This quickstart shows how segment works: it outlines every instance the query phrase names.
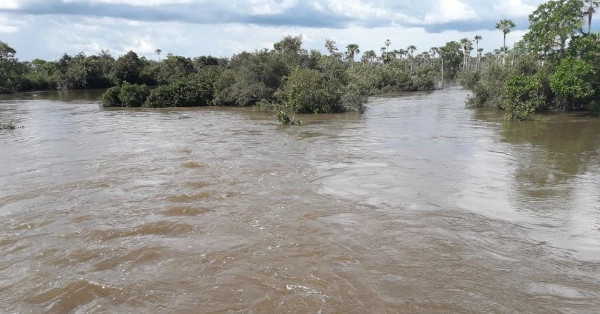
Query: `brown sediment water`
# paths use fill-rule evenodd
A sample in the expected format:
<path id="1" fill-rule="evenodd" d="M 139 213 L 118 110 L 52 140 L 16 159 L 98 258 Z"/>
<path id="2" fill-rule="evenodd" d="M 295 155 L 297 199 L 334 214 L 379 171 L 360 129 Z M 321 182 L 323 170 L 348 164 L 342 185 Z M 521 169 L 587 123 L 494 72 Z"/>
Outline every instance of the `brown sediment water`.
<path id="1" fill-rule="evenodd" d="M 19 94 L 0 99 L 0 122 L 11 122 L 24 128 L 0 131 L 0 312 L 323 312 L 596 312 L 600 307 L 600 120 L 576 114 L 552 115 L 547 123 L 502 121 L 501 114 L 464 108 L 468 91 L 456 88 L 426 93 L 415 93 L 389 98 L 370 98 L 366 114 L 304 115 L 302 126 L 279 126 L 272 114 L 245 108 L 209 108 L 158 110 L 100 110 L 93 92 Z"/>

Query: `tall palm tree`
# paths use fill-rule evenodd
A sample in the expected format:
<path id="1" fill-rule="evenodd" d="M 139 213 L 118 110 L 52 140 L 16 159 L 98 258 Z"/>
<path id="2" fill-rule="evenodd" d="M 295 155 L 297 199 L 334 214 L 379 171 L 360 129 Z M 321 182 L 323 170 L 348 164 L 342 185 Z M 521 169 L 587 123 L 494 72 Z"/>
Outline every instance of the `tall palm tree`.
<path id="1" fill-rule="evenodd" d="M 353 67 L 354 59 L 355 55 L 361 52 L 358 45 L 353 43 L 347 45 L 347 50 L 346 55 L 347 59 L 351 64 Z"/>
<path id="2" fill-rule="evenodd" d="M 471 40 L 467 38 L 464 38 L 459 41 L 463 50 L 463 70 L 466 71 L 468 70 L 468 65 L 470 54 L 471 49 L 472 51 L 472 44 Z"/>
<path id="3" fill-rule="evenodd" d="M 476 44 L 476 50 L 478 53 L 477 58 L 477 62 L 476 69 L 479 70 L 481 58 L 481 52 L 479 49 L 479 41 L 482 40 L 482 36 L 480 35 L 475 35 L 474 39 Z"/>
<path id="4" fill-rule="evenodd" d="M 438 52 L 437 47 L 431 47 L 429 51 L 429 52 L 432 57 L 433 58 L 435 59 L 437 52 Z"/>
<path id="5" fill-rule="evenodd" d="M 600 5 L 600 1 L 594 0 L 588 0 L 586 1 L 587 5 L 587 8 L 586 8 L 583 13 L 585 17 L 586 15 L 588 19 L 588 30 L 587 35 L 591 34 L 591 27 L 592 17 L 596 10 Z"/>
<path id="6" fill-rule="evenodd" d="M 501 19 L 496 25 L 496 29 L 500 30 L 503 34 L 503 54 L 502 63 L 503 67 L 505 65 L 506 53 L 507 49 L 506 48 L 506 35 L 512 31 L 510 30 L 516 26 L 512 20 L 505 19 Z"/>
<path id="7" fill-rule="evenodd" d="M 157 53 L 158 61 L 160 61 L 160 55 L 162 51 L 161 49 L 156 49 L 155 51 L 156 55 Z"/>
<path id="8" fill-rule="evenodd" d="M 411 64 L 410 72 L 412 75 L 413 71 L 413 59 L 414 53 L 417 49 L 417 47 L 413 45 L 409 45 L 411 46 L 408 46 L 406 50 L 407 50 L 409 57 L 411 61 L 410 66 Z"/>

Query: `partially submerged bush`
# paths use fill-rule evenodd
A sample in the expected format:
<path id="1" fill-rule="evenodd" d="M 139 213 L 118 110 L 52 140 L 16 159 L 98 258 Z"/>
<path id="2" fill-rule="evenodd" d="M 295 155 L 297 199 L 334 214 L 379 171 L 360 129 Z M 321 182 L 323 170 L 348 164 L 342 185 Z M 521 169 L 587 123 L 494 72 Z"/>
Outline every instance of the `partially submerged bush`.
<path id="1" fill-rule="evenodd" d="M 167 85 L 158 87 L 151 92 L 145 105 L 147 107 L 159 108 L 170 107 L 181 107 L 206 106 L 210 104 L 212 100 L 212 86 L 205 82 L 197 80 L 181 80 Z"/>
<path id="2" fill-rule="evenodd" d="M 144 84 L 142 85 L 134 84 L 130 84 L 126 82 L 121 87 L 119 93 L 119 99 L 122 105 L 126 107 L 141 107 L 146 101 L 150 93 L 149 87 Z"/>
<path id="3" fill-rule="evenodd" d="M 102 107 L 120 107 L 123 105 L 122 104 L 119 98 L 120 87 L 119 86 L 115 86 L 108 89 L 102 94 L 100 98 L 100 102 Z"/>
<path id="4" fill-rule="evenodd" d="M 13 130 L 17 128 L 16 127 L 13 123 L 14 122 L 9 122 L 11 123 L 3 124 L 5 123 L 0 123 L 0 130 L 5 129 Z"/>

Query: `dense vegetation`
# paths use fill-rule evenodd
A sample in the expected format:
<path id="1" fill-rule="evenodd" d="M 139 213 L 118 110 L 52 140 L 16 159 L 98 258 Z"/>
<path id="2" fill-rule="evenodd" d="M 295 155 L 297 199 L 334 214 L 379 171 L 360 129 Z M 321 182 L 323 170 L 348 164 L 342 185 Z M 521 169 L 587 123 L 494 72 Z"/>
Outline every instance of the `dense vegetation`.
<path id="1" fill-rule="evenodd" d="M 591 32 L 592 16 L 600 5 L 598 0 L 552 0 L 541 4 L 529 17 L 530 31 L 511 49 L 506 46 L 506 37 L 516 25 L 510 20 L 503 19 L 495 26 L 503 35 L 503 47 L 484 54 L 479 44 L 483 37 L 465 38 L 416 54 L 417 47 L 411 45 L 404 49 L 391 49 L 391 40 L 386 40 L 378 52 L 369 50 L 361 54 L 358 44 L 349 44 L 343 52 L 338 50 L 335 41 L 327 40 L 325 44 L 328 54 L 302 49 L 302 36 L 287 36 L 268 49 L 237 54 L 228 59 L 205 56 L 190 58 L 169 54 L 162 60 L 160 49 L 156 50 L 157 60 L 150 60 L 131 51 L 115 59 L 107 51 L 91 56 L 80 53 L 74 56 L 65 54 L 57 61 L 34 60 L 30 62 L 19 62 L 14 49 L 0 41 L 0 93 L 30 90 L 108 88 L 99 101 L 105 107 L 179 107 L 212 105 L 233 106 L 258 106 L 274 109 L 280 122 L 294 124 L 296 113 L 328 113 L 352 110 L 363 111 L 367 95 L 432 89 L 458 78 L 461 84 L 474 92 L 468 100 L 469 106 L 505 109 L 507 119 L 532 119 L 536 114 L 554 110 L 584 110 L 600 115 L 600 34 Z M 477 56 L 471 56 L 474 49 Z"/>
<path id="2" fill-rule="evenodd" d="M 328 39 L 325 45 L 329 54 L 302 49 L 302 36 L 287 36 L 268 49 L 237 54 L 228 59 L 221 59 L 209 56 L 190 58 L 168 54 L 164 59 L 159 58 L 161 51 L 157 50 L 157 61 L 141 57 L 131 51 L 115 60 L 107 51 L 91 56 L 80 53 L 74 56 L 64 55 L 57 61 L 52 62 L 36 59 L 30 62 L 20 62 L 16 57 L 16 51 L 3 42 L 0 47 L 0 91 L 4 93 L 27 90 L 108 88 L 99 101 L 104 107 L 168 107 L 218 105 L 233 106 L 259 106 L 274 109 L 282 123 L 295 123 L 294 114 L 299 113 L 318 113 L 341 112 L 351 110 L 362 111 L 368 95 L 406 91 L 435 89 L 437 81 L 453 80 L 457 74 L 464 56 L 457 42 L 450 42 L 446 46 L 416 55 L 416 47 L 410 45 L 407 50 L 392 50 L 390 40 L 386 41 L 378 54 L 373 50 L 365 51 L 360 61 L 356 61 L 360 50 L 358 45 L 351 43 L 343 53 L 339 51 L 334 41 Z"/>
<path id="3" fill-rule="evenodd" d="M 507 119 L 516 120 L 534 119 L 537 114 L 553 110 L 566 111 L 588 111 L 595 115 L 600 115 L 600 34 L 591 32 L 592 16 L 599 5 L 599 1 L 564 0 L 560 1 L 554 0 L 541 4 L 529 17 L 530 25 L 528 33 L 510 51 L 503 46 L 503 55 L 508 55 L 511 62 L 488 62 L 483 70 L 463 76 L 462 84 L 473 90 L 474 96 L 468 100 L 468 104 L 475 107 L 491 107 L 505 110 Z M 497 27 L 506 34 L 515 24 L 504 24 Z M 587 23 L 587 31 L 583 30 Z"/>

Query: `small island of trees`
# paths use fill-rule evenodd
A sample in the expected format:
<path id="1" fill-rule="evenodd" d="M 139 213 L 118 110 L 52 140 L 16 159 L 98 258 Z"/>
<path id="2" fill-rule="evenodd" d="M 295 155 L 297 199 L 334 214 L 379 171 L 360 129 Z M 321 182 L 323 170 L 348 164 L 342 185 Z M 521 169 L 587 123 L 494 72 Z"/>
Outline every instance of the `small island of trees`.
<path id="1" fill-rule="evenodd" d="M 503 47 L 484 54 L 479 45 L 483 38 L 477 34 L 473 39 L 465 38 L 419 53 L 416 46 L 410 45 L 405 49 L 393 49 L 391 40 L 386 40 L 378 51 L 369 50 L 362 53 L 358 44 L 347 44 L 345 51 L 340 51 L 333 39 L 325 41 L 326 55 L 316 50 L 307 51 L 302 46 L 302 36 L 287 36 L 268 49 L 236 54 L 229 58 L 206 56 L 191 58 L 169 54 L 162 58 L 160 49 L 156 49 L 156 60 L 139 57 L 133 50 L 115 59 L 107 50 L 90 56 L 81 52 L 73 56 L 65 54 L 57 61 L 35 60 L 21 63 L 16 57 L 16 51 L 0 40 L 0 93 L 34 90 L 107 88 L 100 100 L 102 107 L 181 107 L 214 105 L 223 106 L 257 106 L 274 110 L 281 123 L 295 124 L 295 113 L 329 113 L 349 111 L 364 111 L 367 97 L 371 95 L 406 91 L 431 90 L 457 80 L 465 87 L 473 91 L 473 96 L 466 101 L 469 106 L 503 109 L 508 119 L 519 120 L 535 118 L 536 114 L 551 111 L 585 110 L 598 115 L 600 110 L 600 35 L 591 32 L 592 17 L 599 5 L 599 1 L 561 0 L 542 3 L 529 17 L 530 25 L 528 33 L 510 50 L 506 45 L 506 37 L 516 25 L 510 20 L 501 20 L 495 25 L 503 37 Z"/>

